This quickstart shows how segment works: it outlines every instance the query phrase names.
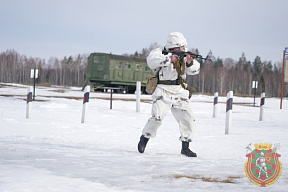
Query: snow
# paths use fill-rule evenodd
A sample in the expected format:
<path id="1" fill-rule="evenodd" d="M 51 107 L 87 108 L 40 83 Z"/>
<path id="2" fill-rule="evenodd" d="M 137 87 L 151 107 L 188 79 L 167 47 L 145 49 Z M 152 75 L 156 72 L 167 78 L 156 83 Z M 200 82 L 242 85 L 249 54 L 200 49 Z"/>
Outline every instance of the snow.
<path id="1" fill-rule="evenodd" d="M 43 87 L 36 87 L 36 101 L 32 102 L 31 119 L 26 119 L 26 102 L 27 86 L 16 84 L 7 84 L 1 83 L 0 88 L 0 191 L 6 192 L 55 191 L 109 191 L 140 191 L 233 191 L 287 191 L 288 183 L 288 155 L 287 124 L 288 100 L 284 98 L 282 111 L 280 108 L 280 98 L 265 98 L 265 108 L 264 121 L 259 121 L 260 110 L 259 106 L 260 98 L 256 98 L 257 104 L 253 108 L 253 98 L 245 97 L 234 97 L 233 104 L 231 135 L 225 135 L 226 97 L 218 97 L 218 118 L 212 118 L 213 110 L 213 96 L 199 95 L 193 95 L 191 102 L 196 120 L 196 132 L 194 141 L 190 144 L 190 148 L 197 153 L 198 158 L 188 158 L 180 154 L 181 143 L 178 139 L 180 135 L 178 130 L 178 126 L 171 113 L 167 114 L 156 138 L 150 139 L 144 154 L 140 154 L 137 150 L 137 146 L 142 129 L 150 115 L 151 102 L 141 102 L 140 112 L 136 113 L 136 95 L 120 94 L 112 94 L 114 98 L 127 100 L 113 100 L 113 109 L 110 110 L 110 93 L 101 93 L 91 92 L 86 123 L 81 123 L 82 108 L 84 92 L 80 91 L 80 87 L 63 87 L 59 86 Z M 249 182 L 244 170 L 244 165 L 247 160 L 245 147 L 250 143 L 254 144 L 265 143 L 280 143 L 281 147 L 277 152 L 281 155 L 280 160 L 283 165 L 279 182 L 265 188 L 261 188 Z M 151 96 L 147 95 L 141 95 L 141 99 L 149 100 Z M 229 179 L 232 183 L 222 182 Z"/>

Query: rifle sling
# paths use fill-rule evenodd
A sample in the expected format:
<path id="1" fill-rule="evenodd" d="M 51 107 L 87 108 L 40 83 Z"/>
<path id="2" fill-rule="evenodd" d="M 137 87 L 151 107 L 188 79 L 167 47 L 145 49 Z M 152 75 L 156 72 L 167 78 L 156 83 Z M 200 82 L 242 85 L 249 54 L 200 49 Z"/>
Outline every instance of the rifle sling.
<path id="1" fill-rule="evenodd" d="M 182 88 L 186 89 L 186 86 L 183 84 L 187 82 L 180 76 L 183 75 L 184 75 L 185 71 L 185 64 L 184 57 L 181 58 L 176 60 L 177 61 L 173 63 L 174 67 L 175 67 L 178 74 L 178 78 L 182 87 Z"/>

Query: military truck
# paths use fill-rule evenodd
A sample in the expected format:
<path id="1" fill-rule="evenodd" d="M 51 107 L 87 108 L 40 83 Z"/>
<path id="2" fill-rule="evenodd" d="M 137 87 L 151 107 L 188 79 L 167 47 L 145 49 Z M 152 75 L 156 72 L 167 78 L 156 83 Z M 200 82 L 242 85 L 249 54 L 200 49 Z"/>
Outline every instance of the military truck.
<path id="1" fill-rule="evenodd" d="M 139 81 L 141 82 L 141 88 L 144 93 L 146 85 L 147 76 L 154 75 L 152 71 L 148 66 L 145 59 L 129 57 L 125 56 L 109 54 L 105 53 L 91 53 L 88 58 L 88 63 L 85 77 L 85 81 L 82 89 L 83 91 L 89 81 L 95 91 L 96 90 L 102 87 L 111 87 L 122 88 L 118 90 L 120 91 L 128 93 L 134 93 L 136 89 L 136 82 Z"/>

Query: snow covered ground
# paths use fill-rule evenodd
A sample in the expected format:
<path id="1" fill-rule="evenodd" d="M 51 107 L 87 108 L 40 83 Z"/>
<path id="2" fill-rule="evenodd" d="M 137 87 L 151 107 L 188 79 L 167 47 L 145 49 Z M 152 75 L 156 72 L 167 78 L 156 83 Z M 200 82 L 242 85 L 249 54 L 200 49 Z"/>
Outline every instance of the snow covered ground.
<path id="1" fill-rule="evenodd" d="M 32 102 L 32 111 L 30 119 L 26 119 L 26 102 L 27 86 L 14 84 L 0 84 L 0 191 L 6 192 L 77 191 L 82 192 L 109 191 L 160 191 L 164 192 L 179 191 L 287 191 L 288 185 L 288 99 L 284 100 L 282 110 L 278 109 L 281 101 L 277 98 L 265 98 L 265 121 L 259 121 L 259 107 L 260 97 L 257 98 L 257 107 L 252 107 L 253 98 L 234 97 L 233 109 L 231 134 L 225 136 L 225 105 L 226 97 L 219 97 L 218 112 L 218 118 L 212 118 L 213 106 L 213 96 L 195 95 L 190 99 L 196 119 L 197 130 L 195 139 L 190 145 L 192 150 L 197 153 L 198 158 L 188 158 L 180 154 L 181 146 L 177 124 L 171 113 L 167 114 L 156 138 L 150 140 L 144 154 L 138 153 L 137 146 L 142 129 L 150 115 L 151 103 L 147 102 L 141 102 L 140 112 L 136 113 L 135 95 L 113 94 L 113 98 L 127 98 L 127 100 L 113 100 L 113 110 L 110 109 L 109 93 L 91 93 L 86 124 L 81 122 L 83 95 L 79 88 L 49 87 L 36 87 L 36 101 Z M 280 160 L 283 166 L 279 182 L 265 188 L 261 188 L 249 182 L 244 170 L 244 165 L 247 160 L 245 147 L 250 143 L 254 144 L 265 143 L 280 143 L 281 149 L 277 151 L 281 155 Z M 149 99 L 150 95 L 142 95 L 141 99 Z"/>

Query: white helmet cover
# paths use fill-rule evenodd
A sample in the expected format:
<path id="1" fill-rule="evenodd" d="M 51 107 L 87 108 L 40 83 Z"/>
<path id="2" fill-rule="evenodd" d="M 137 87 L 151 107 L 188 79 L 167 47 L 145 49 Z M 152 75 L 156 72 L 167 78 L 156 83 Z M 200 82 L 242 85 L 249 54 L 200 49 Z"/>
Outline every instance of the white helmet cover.
<path id="1" fill-rule="evenodd" d="M 168 36 L 166 45 L 166 49 L 170 49 L 172 48 L 184 46 L 185 47 L 187 46 L 187 42 L 185 37 L 184 37 L 182 33 L 178 32 L 171 32 Z"/>

